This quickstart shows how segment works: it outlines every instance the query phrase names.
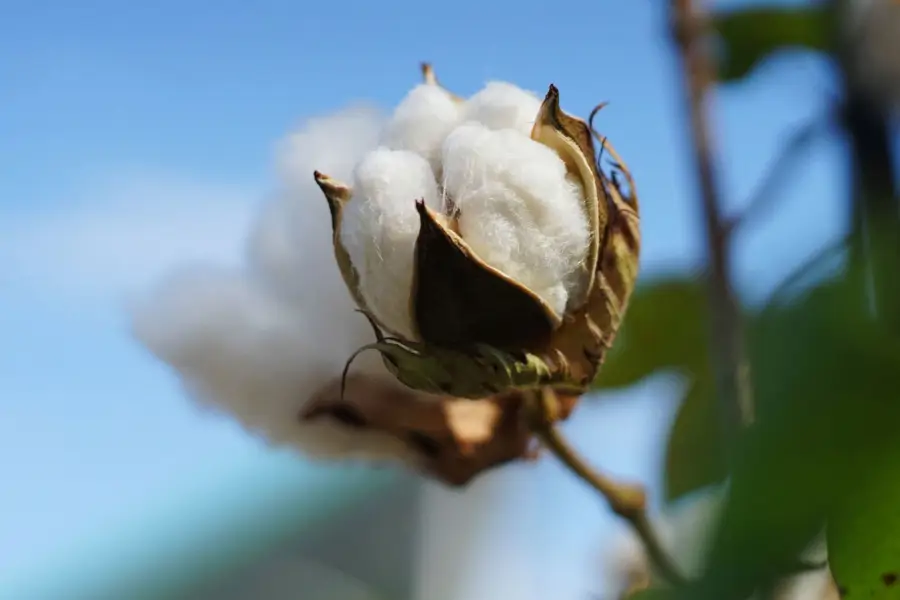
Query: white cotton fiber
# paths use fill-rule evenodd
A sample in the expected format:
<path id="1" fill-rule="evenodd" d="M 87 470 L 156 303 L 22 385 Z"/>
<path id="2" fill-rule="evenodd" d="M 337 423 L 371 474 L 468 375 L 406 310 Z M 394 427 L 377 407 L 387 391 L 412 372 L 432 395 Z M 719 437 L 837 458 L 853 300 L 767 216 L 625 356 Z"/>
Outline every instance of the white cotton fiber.
<path id="1" fill-rule="evenodd" d="M 564 311 L 575 272 L 586 256 L 590 234 L 583 208 L 583 192 L 578 182 L 567 175 L 565 165 L 553 150 L 512 130 L 493 131 L 478 123 L 467 123 L 454 130 L 443 145 L 444 189 L 460 211 L 459 232 L 477 254 L 489 264 L 517 280 L 538 294 L 561 315 Z"/>
<path id="2" fill-rule="evenodd" d="M 491 82 L 464 103 L 462 114 L 462 121 L 475 121 L 493 130 L 512 129 L 530 137 L 532 128 L 541 105 L 541 100 L 534 94 L 509 83 L 501 82 Z"/>
<path id="3" fill-rule="evenodd" d="M 277 166 L 283 184 L 271 200 L 264 205 L 249 239 L 249 256 L 253 272 L 264 279 L 265 284 L 281 295 L 302 306 L 317 305 L 330 297 L 342 298 L 343 282 L 333 259 L 331 219 L 326 199 L 314 180 L 313 171 L 318 170 L 340 181 L 350 182 L 354 168 L 364 154 L 375 148 L 385 119 L 376 109 L 362 105 L 356 105 L 326 116 L 316 117 L 278 143 Z M 341 310 L 350 304 L 349 298 L 341 303 Z"/>
<path id="4" fill-rule="evenodd" d="M 346 358 L 364 339 L 352 314 L 322 321 L 329 314 L 298 314 L 290 305 L 282 303 L 242 273 L 195 267 L 176 273 L 162 283 L 146 302 L 136 307 L 132 332 L 149 350 L 176 370 L 186 390 L 202 407 L 237 419 L 248 431 L 275 445 L 290 445 L 311 456 L 360 456 L 376 458 L 403 456 L 406 451 L 397 441 L 380 435 L 344 429 L 327 420 L 303 424 L 297 417 L 312 394 L 338 376 Z M 361 357 L 354 371 L 380 373 L 376 356 Z"/>
<path id="5" fill-rule="evenodd" d="M 413 340 L 413 330 L 410 311 L 410 302 L 415 244 L 418 236 L 420 219 L 415 208 L 415 201 L 423 199 L 429 207 L 439 211 L 441 202 L 436 181 L 428 163 L 424 158 L 411 152 L 378 148 L 366 156 L 357 167 L 354 176 L 354 197 L 345 207 L 341 232 L 341 239 L 359 276 L 361 292 L 369 309 L 389 330 Z"/>
<path id="6" fill-rule="evenodd" d="M 436 85 L 422 84 L 412 89 L 396 109 L 381 133 L 381 145 L 393 150 L 406 150 L 416 153 L 427 160 L 436 176 L 440 177 L 441 164 L 440 159 L 443 141 L 453 128 L 460 122 L 460 106 L 447 91 Z"/>
<path id="7" fill-rule="evenodd" d="M 163 280 L 132 312 L 132 330 L 137 340 L 173 369 L 191 397 L 204 407 L 231 416 L 250 432 L 273 444 L 292 446 L 309 455 L 377 458 L 409 456 L 406 447 L 388 436 L 344 428 L 326 419 L 302 424 L 297 417 L 317 391 L 340 376 L 346 360 L 360 346 L 375 340 L 367 319 L 359 315 L 336 266 L 332 247 L 330 218 L 325 199 L 313 181 L 313 169 L 350 178 L 353 164 L 375 144 L 380 124 L 375 111 L 352 109 L 313 121 L 282 146 L 284 186 L 273 203 L 266 208 L 251 238 L 250 261 L 246 268 L 229 270 L 207 265 L 183 268 Z M 353 371 L 385 376 L 384 368 L 377 353 L 365 353 L 354 363 Z"/>

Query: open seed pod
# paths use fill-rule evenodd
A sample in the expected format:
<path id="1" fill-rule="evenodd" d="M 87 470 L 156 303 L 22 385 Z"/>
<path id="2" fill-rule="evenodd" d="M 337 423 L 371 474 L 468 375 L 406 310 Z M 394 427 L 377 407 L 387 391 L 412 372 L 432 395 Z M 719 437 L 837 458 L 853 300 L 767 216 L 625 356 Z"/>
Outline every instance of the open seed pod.
<path id="1" fill-rule="evenodd" d="M 365 348 L 381 352 L 388 370 L 407 386 L 423 392 L 476 400 L 511 390 L 551 385 L 566 394 L 581 394 L 590 384 L 618 330 L 637 276 L 640 243 L 638 205 L 631 177 L 605 138 L 602 147 L 612 154 L 629 185 L 626 193 L 615 176 L 606 176 L 598 166 L 594 141 L 596 134 L 589 123 L 565 113 L 560 106 L 558 89 L 551 85 L 539 109 L 530 138 L 554 151 L 580 186 L 590 239 L 562 315 L 535 292 L 480 257 L 459 232 L 457 212 L 439 212 L 414 198 L 419 218 L 409 307 L 413 320 L 414 339 L 397 335 L 367 309 L 356 271 L 340 237 L 341 214 L 347 203 L 354 201 L 352 188 L 318 172 L 314 175 L 331 208 L 335 257 L 346 284 L 361 311 L 368 316 L 375 330 L 375 341 Z M 427 84 L 439 85 L 430 68 L 424 69 Z"/>

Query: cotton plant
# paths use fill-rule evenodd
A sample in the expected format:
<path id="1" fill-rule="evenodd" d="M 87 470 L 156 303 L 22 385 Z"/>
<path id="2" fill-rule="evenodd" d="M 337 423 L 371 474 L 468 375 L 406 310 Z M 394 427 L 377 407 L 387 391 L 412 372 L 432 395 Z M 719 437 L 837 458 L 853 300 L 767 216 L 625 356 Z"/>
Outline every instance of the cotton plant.
<path id="1" fill-rule="evenodd" d="M 550 420 L 566 418 L 595 375 L 621 321 L 637 275 L 639 245 L 638 210 L 633 184 L 620 160 L 612 176 L 600 169 L 593 126 L 562 111 L 554 85 L 543 98 L 509 83 L 492 82 L 467 99 L 446 90 L 426 65 L 423 83 L 412 89 L 387 119 L 359 108 L 314 121 L 289 138 L 284 191 L 262 214 L 250 238 L 249 260 L 242 270 L 188 265 L 165 280 L 134 310 L 133 329 L 138 340 L 175 371 L 189 395 L 203 406 L 230 416 L 269 443 L 290 446 L 311 457 L 395 459 L 448 483 L 461 485 L 484 470 L 512 460 L 533 457 L 532 426 L 536 411 Z M 600 150 L 616 154 L 603 138 Z"/>

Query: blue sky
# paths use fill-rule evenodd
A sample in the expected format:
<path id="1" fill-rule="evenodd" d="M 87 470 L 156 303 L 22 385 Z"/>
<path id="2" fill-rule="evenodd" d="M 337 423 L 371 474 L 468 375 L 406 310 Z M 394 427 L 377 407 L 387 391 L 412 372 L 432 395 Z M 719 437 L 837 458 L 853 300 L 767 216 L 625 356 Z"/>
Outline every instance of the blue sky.
<path id="1" fill-rule="evenodd" d="M 559 15 L 541 4 L 463 0 L 444 5 L 372 3 L 355 0 L 307 5 L 294 2 L 130 3 L 95 0 L 88 2 L 18 2 L 6 7 L 0 34 L 0 76 L 4 80 L 0 118 L 0 413 L 0 474 L 6 484 L 0 499 L 0 565 L 24 568 L 149 511 L 161 502 L 229 472 L 240 461 L 263 450 L 232 424 L 200 414 L 185 402 L 172 376 L 127 337 L 125 307 L 128 299 L 181 259 L 237 261 L 255 210 L 273 189 L 275 144 L 305 119 L 365 99 L 390 109 L 418 80 L 418 61 L 432 60 L 443 83 L 462 95 L 473 92 L 490 79 L 507 80 L 542 94 L 550 82 L 560 87 L 564 109 L 585 115 L 599 101 L 611 101 L 597 122 L 634 171 L 642 197 L 646 274 L 692 267 L 702 255 L 679 80 L 659 2 L 573 2 Z M 822 92 L 831 88 L 830 70 L 813 58 L 793 56 L 773 61 L 748 82 L 719 92 L 714 101 L 723 191 L 733 209 L 744 200 L 790 129 L 823 110 Z M 808 162 L 785 182 L 777 214 L 741 236 L 736 265 L 742 292 L 755 299 L 839 231 L 845 178 L 838 164 L 840 146 L 832 140 L 808 150 Z M 518 472 L 510 486 L 536 497 L 497 523 L 516 532 L 533 519 L 559 519 L 557 531 L 541 530 L 522 538 L 542 560 L 550 560 L 549 536 L 563 535 L 551 554 L 580 557 L 546 575 L 548 587 L 585 568 L 580 558 L 600 544 L 599 534 L 610 522 L 585 491 L 552 464 Z M 572 427 L 573 435 L 589 454 L 618 473 L 652 477 L 656 462 L 652 441 L 659 419 L 669 415 L 672 387 L 655 385 L 629 399 L 590 409 Z M 564 502 L 573 508 L 563 513 L 546 509 Z"/>

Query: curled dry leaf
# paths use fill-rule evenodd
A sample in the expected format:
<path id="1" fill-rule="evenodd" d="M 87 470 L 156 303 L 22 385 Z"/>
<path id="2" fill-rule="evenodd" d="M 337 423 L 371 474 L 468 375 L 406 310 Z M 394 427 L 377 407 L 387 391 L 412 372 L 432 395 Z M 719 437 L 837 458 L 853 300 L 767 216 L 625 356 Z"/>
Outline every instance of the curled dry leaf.
<path id="1" fill-rule="evenodd" d="M 311 422 L 321 419 L 331 419 L 346 427 L 366 430 L 394 437 L 406 445 L 413 465 L 430 476 L 451 485 L 464 485 L 479 473 L 514 460 L 534 458 L 532 437 L 524 417 L 524 393 L 514 390 L 476 400 L 429 394 L 410 389 L 388 378 L 366 375 L 349 375 L 342 393 L 342 380 L 336 379 L 316 393 L 299 416 L 302 421 Z M 570 396 L 559 399 L 562 410 L 561 418 L 566 418 L 578 398 Z"/>

